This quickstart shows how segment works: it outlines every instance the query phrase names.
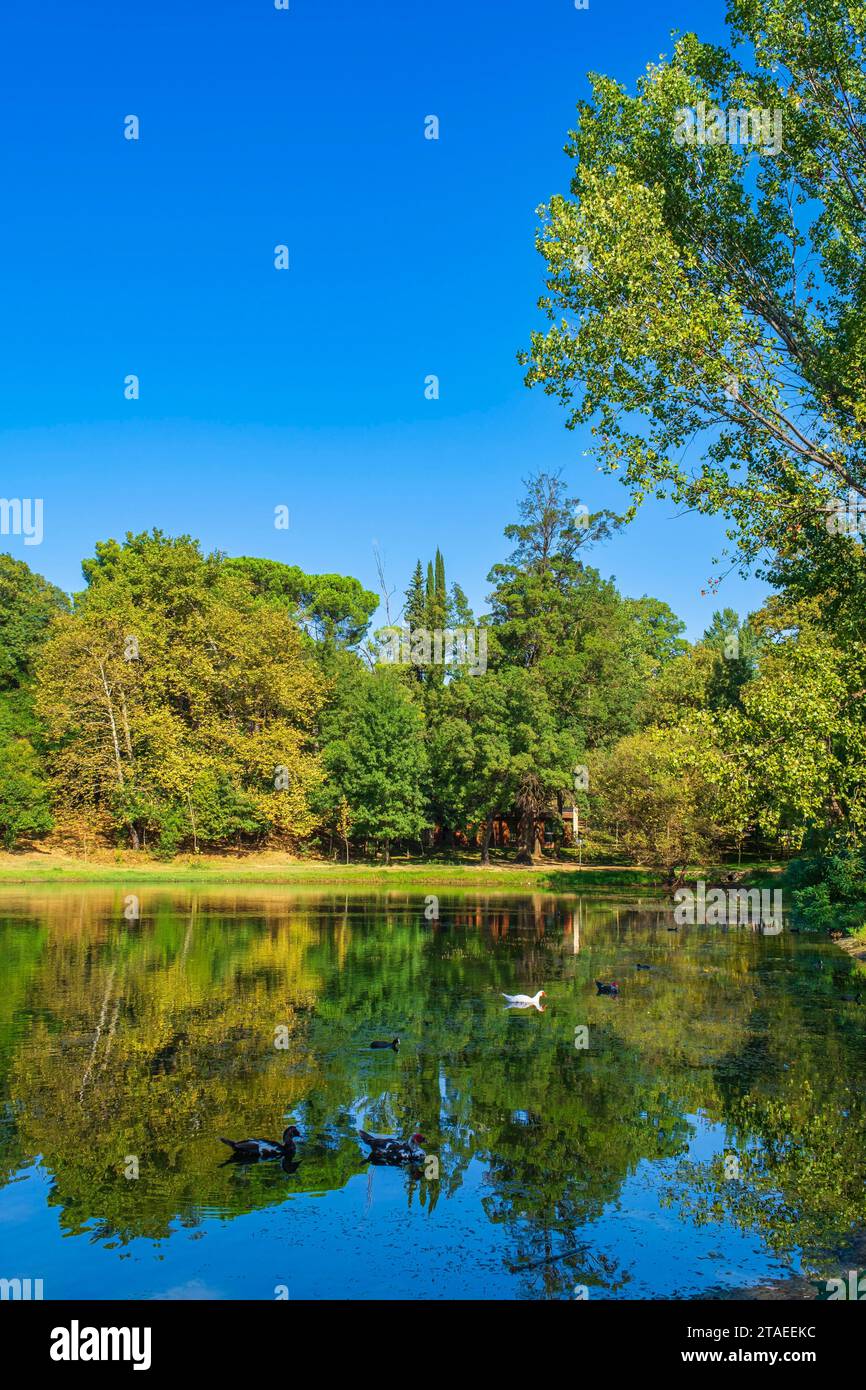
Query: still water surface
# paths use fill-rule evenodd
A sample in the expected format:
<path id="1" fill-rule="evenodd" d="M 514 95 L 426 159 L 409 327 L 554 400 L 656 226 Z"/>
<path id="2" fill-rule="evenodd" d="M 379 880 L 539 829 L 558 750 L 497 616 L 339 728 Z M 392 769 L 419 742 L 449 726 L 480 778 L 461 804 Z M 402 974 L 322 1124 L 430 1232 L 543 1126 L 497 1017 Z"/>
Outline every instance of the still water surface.
<path id="1" fill-rule="evenodd" d="M 424 920 L 424 897 L 315 895 L 263 890 L 140 890 L 138 919 L 127 920 L 129 894 L 101 889 L 0 892 L 0 1277 L 42 1278 L 45 1298 L 575 1298 L 706 1298 L 797 1274 L 816 1279 L 843 1266 L 866 1223 L 866 1036 L 859 969 L 834 946 L 809 936 L 704 926 L 668 931 L 672 915 L 648 900 L 538 896 L 441 897 L 439 922 Z M 233 1164 L 218 1137 L 279 1136 L 291 1120 L 303 1131 L 293 1163 Z M 425 1134 L 426 1170 L 370 1166 L 358 1132 Z M 546 989 L 546 1012 L 506 1010 L 501 994 Z M 619 981 L 619 998 L 597 996 L 594 979 Z M 372 1039 L 401 1036 L 399 1051 L 369 1049 Z"/>

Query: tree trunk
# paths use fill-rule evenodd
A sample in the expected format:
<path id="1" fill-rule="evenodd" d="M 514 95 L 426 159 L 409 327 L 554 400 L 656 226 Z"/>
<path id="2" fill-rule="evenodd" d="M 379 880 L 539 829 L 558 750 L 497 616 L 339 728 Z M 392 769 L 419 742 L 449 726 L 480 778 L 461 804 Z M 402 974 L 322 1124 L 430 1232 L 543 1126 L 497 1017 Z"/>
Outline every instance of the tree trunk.
<path id="1" fill-rule="evenodd" d="M 190 795 L 187 792 L 187 799 L 193 837 L 194 853 L 198 855 L 197 830 L 196 823 Z"/>
<path id="2" fill-rule="evenodd" d="M 490 843 L 493 831 L 493 813 L 490 813 L 487 817 L 483 833 L 481 855 L 481 864 L 484 866 L 490 866 Z"/>
<path id="3" fill-rule="evenodd" d="M 118 781 L 120 786 L 124 786 L 124 779 L 118 734 L 110 688 L 105 673 L 103 663 L 97 662 L 105 695 L 112 737 Z"/>
<path id="4" fill-rule="evenodd" d="M 517 841 L 518 847 L 517 862 L 523 864 L 532 864 L 535 839 L 535 833 L 534 818 L 532 814 L 527 812 L 523 817 L 518 827 L 518 837 Z"/>
<path id="5" fill-rule="evenodd" d="M 525 823 L 525 840 L 524 847 L 525 853 L 531 861 L 535 855 L 537 837 L 536 832 L 536 826 L 534 813 L 527 813 Z"/>
<path id="6" fill-rule="evenodd" d="M 668 893 L 671 897 L 684 885 L 688 866 L 686 862 L 678 871 L 677 864 L 673 864 L 668 868 L 666 885 Z"/>
<path id="7" fill-rule="evenodd" d="M 133 755 L 130 730 L 127 711 L 126 701 L 124 692 L 121 689 L 121 707 L 124 731 L 125 743 L 128 756 L 130 761 L 132 761 Z"/>

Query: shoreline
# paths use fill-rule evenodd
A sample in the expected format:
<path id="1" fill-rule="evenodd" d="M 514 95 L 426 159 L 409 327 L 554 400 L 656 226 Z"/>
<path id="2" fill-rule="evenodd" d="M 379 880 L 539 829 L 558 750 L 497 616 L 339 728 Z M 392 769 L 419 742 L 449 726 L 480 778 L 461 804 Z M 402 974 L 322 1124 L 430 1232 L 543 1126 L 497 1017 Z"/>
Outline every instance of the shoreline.
<path id="1" fill-rule="evenodd" d="M 419 892 L 437 888 L 473 890 L 570 892 L 592 888 L 624 888 L 659 894 L 663 889 L 659 872 L 644 867 L 624 865 L 577 865 L 555 860 L 542 861 L 532 867 L 507 863 L 492 864 L 401 861 L 386 865 L 351 863 L 347 865 L 325 860 L 299 860 L 276 854 L 249 855 L 235 859 L 222 856 L 185 856 L 167 862 L 125 854 L 122 859 L 86 860 L 43 851 L 20 854 L 0 854 L 0 886 L 67 884 L 126 884 L 133 882 L 204 886 L 211 884 L 386 887 L 416 888 Z M 777 866 L 757 865 L 743 876 L 756 881 L 778 872 Z"/>

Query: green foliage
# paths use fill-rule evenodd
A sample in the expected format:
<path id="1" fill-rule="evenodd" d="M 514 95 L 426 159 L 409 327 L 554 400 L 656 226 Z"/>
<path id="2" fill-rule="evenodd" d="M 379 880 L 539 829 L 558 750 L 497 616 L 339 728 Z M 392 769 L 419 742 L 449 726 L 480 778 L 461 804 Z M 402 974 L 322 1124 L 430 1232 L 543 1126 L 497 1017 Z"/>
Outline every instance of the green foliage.
<path id="1" fill-rule="evenodd" d="M 808 556 L 814 568 L 836 563 L 839 550 L 862 571 L 863 549 L 846 535 L 827 535 L 825 505 L 851 488 L 866 496 L 866 281 L 861 273 L 866 247 L 864 130 L 866 103 L 862 6 L 854 0 L 730 0 L 728 14 L 736 50 L 704 44 L 692 33 L 676 38 L 671 56 L 650 64 L 632 94 L 608 77 L 594 76 L 592 98 L 578 103 L 579 121 L 566 149 L 575 163 L 570 197 L 554 196 L 543 211 L 538 247 L 546 263 L 546 292 L 541 301 L 552 327 L 532 335 L 527 381 L 554 395 L 568 408 L 568 426 L 591 425 L 601 466 L 621 475 L 637 505 L 648 495 L 671 495 L 682 505 L 729 516 L 745 561 L 771 548 L 779 557 Z M 699 143 L 685 138 L 683 113 L 701 104 L 729 113 L 758 108 L 781 118 L 780 139 Z"/>
<path id="2" fill-rule="evenodd" d="M 721 847 L 733 838 L 737 829 L 730 776 L 725 774 L 721 750 L 714 744 L 710 728 L 698 725 L 680 729 L 651 729 L 620 740 L 609 752 L 596 758 L 591 765 L 591 791 L 595 809 L 603 824 L 616 825 L 621 843 L 635 862 L 663 867 L 671 879 L 683 876 L 687 867 L 717 856 Z"/>
<path id="3" fill-rule="evenodd" d="M 322 792 L 332 827 L 339 830 L 340 820 L 347 821 L 353 838 L 381 845 L 388 859 L 393 841 L 417 841 L 428 822 L 424 792 L 427 770 L 423 715 L 398 673 L 380 666 L 370 673 L 359 666 L 345 671 L 337 692 L 336 703 L 324 720 L 325 744 L 323 758 L 328 783 Z"/>
<path id="4" fill-rule="evenodd" d="M 422 567 L 420 558 L 416 564 L 409 586 L 405 592 L 404 615 L 405 620 L 411 629 L 427 626 L 427 600 Z"/>
<path id="5" fill-rule="evenodd" d="M 101 543 L 83 568 L 88 585 L 73 606 L 16 563 L 2 569 L 10 599 L 4 628 L 8 687 L 0 692 L 0 749 L 6 749 L 2 831 L 8 844 L 50 828 L 49 790 L 62 834 L 84 843 L 103 834 L 165 855 L 220 846 L 300 845 L 323 832 L 344 847 L 412 848 L 438 830 L 447 846 L 459 833 L 488 860 L 495 822 L 508 825 L 510 843 L 525 860 L 541 852 L 542 826 L 559 828 L 552 841 L 560 848 L 577 766 L 590 766 L 590 799 L 580 792 L 577 805 L 591 840 L 672 874 L 691 862 L 761 843 L 792 850 L 863 844 L 866 805 L 861 794 L 866 737 L 862 714 L 866 659 L 853 598 L 778 596 L 744 622 L 730 608 L 717 612 L 700 642 L 690 645 L 669 606 L 649 596 L 626 598 L 584 558 L 587 545 L 603 539 L 620 520 L 581 508 L 556 475 L 530 478 L 517 521 L 506 529 L 512 553 L 490 571 L 490 613 L 482 620 L 490 664 L 482 674 L 455 665 L 418 684 L 414 667 L 365 664 L 355 650 L 376 599 L 353 580 L 309 575 L 274 561 L 203 556 L 195 541 L 154 533 Z M 426 627 L 473 618 L 459 584 L 447 589 L 444 559 L 438 549 L 425 574 L 419 561 L 406 593 L 405 620 Z"/>
<path id="6" fill-rule="evenodd" d="M 866 284 L 862 272 L 866 242 L 866 87 L 862 6 L 843 0 L 729 0 L 730 48 L 707 45 L 692 33 L 677 37 L 670 55 L 650 64 L 632 92 L 605 76 L 593 76 L 591 99 L 581 102 L 567 151 L 574 163 L 569 196 L 554 196 L 542 211 L 538 247 L 547 267 L 543 308 L 550 327 L 532 335 L 526 378 L 564 404 L 569 428 L 590 427 L 597 464 L 622 478 L 636 507 L 648 496 L 672 496 L 680 506 L 728 518 L 743 567 L 759 559 L 782 593 L 744 624 L 729 608 L 717 614 L 701 642 L 655 663 L 638 696 L 637 721 L 651 741 L 613 747 L 607 766 L 644 767 L 655 787 L 649 805 L 634 779 L 626 785 L 651 825 L 671 814 L 682 836 L 688 817 L 658 768 L 654 731 L 688 730 L 730 781 L 729 814 L 719 817 L 740 847 L 749 837 L 790 849 L 862 844 L 866 829 L 862 793 L 866 737 L 862 713 L 866 674 L 866 552 L 852 525 L 829 523 L 828 510 L 866 498 Z M 767 137 L 690 139 L 690 116 L 701 104 L 741 123 L 752 109 L 770 113 Z M 597 806 L 608 822 L 617 815 L 613 786 Z M 694 826 L 684 842 L 709 842 Z"/>
<path id="7" fill-rule="evenodd" d="M 703 636 L 703 642 L 715 658 L 706 692 L 707 703 L 713 711 L 739 706 L 742 688 L 757 675 L 760 642 L 749 621 L 741 623 L 736 612 L 729 608 L 714 613 L 712 623 Z"/>
<path id="8" fill-rule="evenodd" d="M 827 931 L 834 929 L 855 933 L 866 929 L 866 853 L 849 848 L 834 854 L 822 854 L 813 859 L 794 861 L 789 867 L 787 879 L 792 892 L 792 902 L 795 918 L 812 929 Z"/>
<path id="9" fill-rule="evenodd" d="M 295 618 L 307 628 L 313 637 L 327 649 L 335 647 L 354 648 L 363 640 L 378 602 L 377 595 L 366 589 L 354 578 L 335 574 L 309 575 L 295 567 L 271 560 L 241 557 L 225 561 L 225 570 L 244 576 L 257 594 L 277 604 L 284 604 Z"/>
<path id="10" fill-rule="evenodd" d="M 60 754 L 54 761 L 56 793 L 62 804 L 93 816 L 102 815 L 135 846 L 155 843 L 166 849 L 259 840 L 267 834 L 293 842 L 310 833 L 314 824 L 309 798 L 322 773 L 313 745 L 316 719 L 323 697 L 322 679 L 286 606 L 257 591 L 247 574 L 215 555 L 205 557 L 190 537 L 168 538 L 156 532 L 98 544 L 95 558 L 84 565 L 88 586 L 69 615 L 60 615 L 38 657 L 37 707 Z"/>
<path id="11" fill-rule="evenodd" d="M 443 693 L 431 722 L 430 743 L 434 799 L 441 824 L 469 832 L 498 813 L 506 813 L 514 808 L 524 813 L 524 848 L 531 854 L 535 847 L 533 834 L 536 816 L 544 810 L 551 797 L 568 789 L 579 748 L 570 733 L 559 729 L 542 681 L 535 672 L 507 666 L 500 671 L 490 671 L 476 677 L 464 676 L 454 680 Z"/>
<path id="12" fill-rule="evenodd" d="M 762 833 L 798 849 L 808 843 L 815 849 L 832 842 L 861 842 L 866 826 L 866 806 L 863 801 L 863 768 L 866 757 L 866 727 L 863 720 L 863 692 L 866 687 L 866 649 L 861 645 L 841 646 L 822 621 L 820 609 L 773 600 L 757 618 L 765 642 L 754 679 L 740 689 L 740 708 L 723 715 L 725 735 L 744 768 L 761 771 L 754 781 L 756 822 Z"/>
<path id="13" fill-rule="evenodd" d="M 655 676 L 669 663 L 689 650 L 689 645 L 682 635 L 686 626 L 663 601 L 646 596 L 639 599 L 625 599 L 625 611 L 637 628 L 636 636 L 646 655 L 648 666 L 648 674 Z"/>
<path id="14" fill-rule="evenodd" d="M 434 560 L 428 562 L 425 581 L 421 560 L 417 562 L 404 596 L 403 618 L 410 635 L 425 629 L 428 633 L 443 632 L 456 626 L 466 627 L 474 624 L 473 614 L 465 595 L 457 583 L 447 588 L 444 558 L 437 546 Z M 429 690 L 442 688 L 448 673 L 443 664 L 419 665 L 412 666 L 413 679 Z M 378 635 L 382 638 L 393 633 L 393 629 L 387 629 Z"/>
<path id="15" fill-rule="evenodd" d="M 0 691 L 19 689 L 28 683 L 32 673 L 33 657 L 54 615 L 68 609 L 68 602 L 62 592 L 31 571 L 24 562 L 16 560 L 7 554 L 0 554 Z"/>
<path id="16" fill-rule="evenodd" d="M 40 754 L 43 732 L 33 709 L 32 690 L 33 668 L 36 654 L 54 616 L 69 609 L 65 595 L 9 555 L 0 555 L 0 836 L 6 849 L 11 849 L 21 838 L 45 834 L 52 826 L 49 791 Z"/>
<path id="17" fill-rule="evenodd" d="M 52 819 L 47 785 L 43 776 L 39 756 L 29 741 L 21 737 L 0 741 L 0 839 L 7 850 L 12 848 L 22 836 L 42 835 L 52 828 Z"/>
<path id="18" fill-rule="evenodd" d="M 536 672 L 560 728 L 576 745 L 599 746 L 635 728 L 637 703 L 655 639 L 643 600 L 631 606 L 599 572 L 583 563 L 582 550 L 603 539 L 621 523 L 609 511 L 590 514 L 580 510 L 577 498 L 569 498 L 559 475 L 540 474 L 527 482 L 520 522 L 506 527 L 505 536 L 517 544 L 507 561 L 494 566 L 488 577 L 493 586 L 489 624 L 491 662 Z"/>

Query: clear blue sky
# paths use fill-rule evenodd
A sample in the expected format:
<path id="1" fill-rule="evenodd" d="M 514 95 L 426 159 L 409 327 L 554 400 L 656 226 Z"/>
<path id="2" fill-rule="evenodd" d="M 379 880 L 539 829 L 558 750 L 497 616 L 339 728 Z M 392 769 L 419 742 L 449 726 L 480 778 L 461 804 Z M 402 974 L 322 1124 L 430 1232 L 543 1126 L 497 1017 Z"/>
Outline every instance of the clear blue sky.
<path id="1" fill-rule="evenodd" d="M 722 0 L 592 0 L 585 12 L 562 0 L 298 0 L 284 13 L 269 0 L 86 0 L 7 6 L 0 31 L 0 154 L 5 210 L 0 240 L 4 329 L 0 349 L 0 496 L 45 498 L 45 540 L 37 548 L 11 536 L 0 543 L 66 589 L 80 587 L 80 561 L 101 538 L 154 527 L 198 536 L 207 549 L 271 556 L 312 570 L 350 572 L 375 589 L 374 539 L 385 553 L 390 582 L 403 589 L 414 561 L 442 547 L 450 576 L 482 607 L 487 570 L 507 549 L 502 534 L 528 472 L 560 468 L 589 507 L 626 505 L 623 489 L 581 458 L 588 441 L 566 431 L 556 402 L 524 387 L 515 356 L 536 324 L 543 266 L 533 244 L 536 205 L 567 186 L 571 166 L 561 149 L 590 69 L 630 82 L 670 44 L 670 30 L 695 28 L 710 39 L 722 35 Z M 756 607 L 764 590 L 731 576 L 717 598 L 701 598 L 724 528 L 657 503 L 593 559 L 627 593 L 664 597 L 698 636 L 716 606 Z M 276 243 L 290 247 L 290 271 L 272 268 Z M 124 377 L 140 376 L 141 400 L 124 400 Z M 427 373 L 441 378 L 440 401 L 423 398 Z M 422 138 L 429 113 L 441 119 L 439 142 Z M 140 141 L 123 139 L 128 114 L 141 118 Z M 276 505 L 290 508 L 290 530 L 273 529 Z"/>

